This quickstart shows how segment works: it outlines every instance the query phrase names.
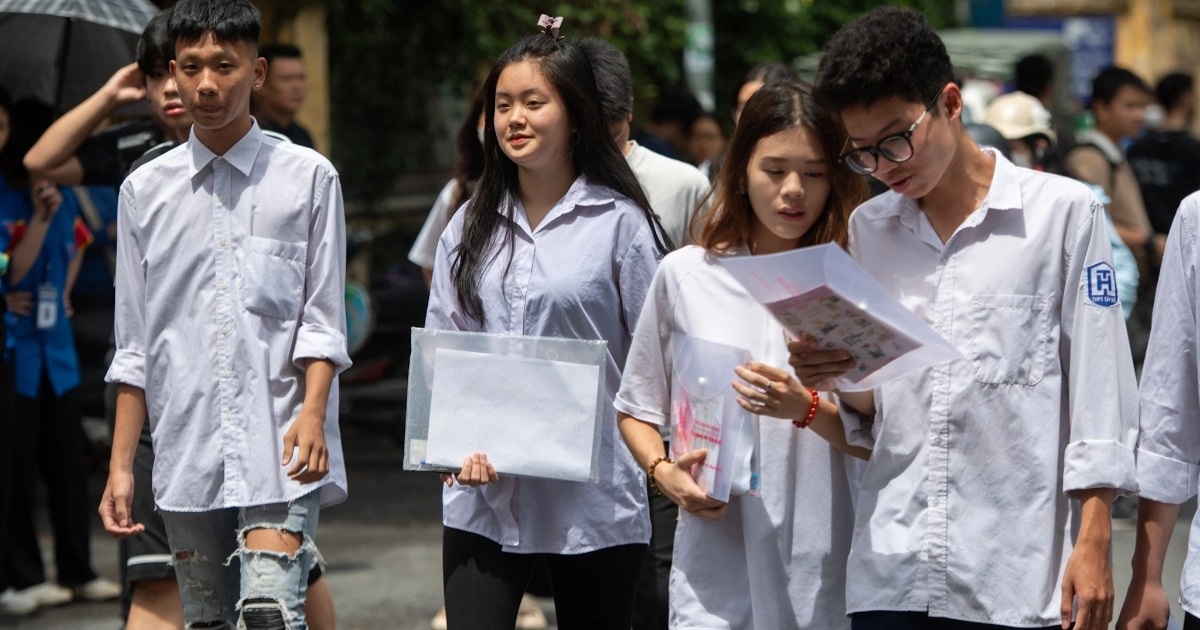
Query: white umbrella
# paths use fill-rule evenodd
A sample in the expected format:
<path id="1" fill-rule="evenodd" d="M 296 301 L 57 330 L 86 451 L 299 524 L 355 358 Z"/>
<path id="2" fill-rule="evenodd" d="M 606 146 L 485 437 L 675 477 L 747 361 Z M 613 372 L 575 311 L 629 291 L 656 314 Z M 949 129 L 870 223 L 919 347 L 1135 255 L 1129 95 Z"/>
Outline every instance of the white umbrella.
<path id="1" fill-rule="evenodd" d="M 119 68 L 133 61 L 138 37 L 148 22 L 160 9 L 145 0 L 0 0 L 0 85 L 15 99 L 30 97 L 52 104 L 62 112 L 80 103 L 97 89 Z"/>

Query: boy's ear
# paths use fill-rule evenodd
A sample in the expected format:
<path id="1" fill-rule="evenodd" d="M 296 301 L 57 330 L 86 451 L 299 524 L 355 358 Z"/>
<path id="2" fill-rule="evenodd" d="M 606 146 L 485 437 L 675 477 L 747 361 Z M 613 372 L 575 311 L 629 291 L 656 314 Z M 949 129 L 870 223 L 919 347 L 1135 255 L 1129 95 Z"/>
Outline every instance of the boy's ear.
<path id="1" fill-rule="evenodd" d="M 952 121 L 961 119 L 964 103 L 961 90 L 957 84 L 953 83 L 948 83 L 943 89 L 944 98 L 942 99 L 945 107 L 948 120 Z"/>
<path id="2" fill-rule="evenodd" d="M 266 59 L 260 56 L 257 59 L 255 63 L 255 83 L 256 89 L 260 87 L 264 84 L 267 71 L 267 63 Z"/>
<path id="3" fill-rule="evenodd" d="M 173 75 L 176 73 L 176 62 L 173 58 L 172 60 L 168 61 L 168 65 L 167 68 L 169 73 Z"/>

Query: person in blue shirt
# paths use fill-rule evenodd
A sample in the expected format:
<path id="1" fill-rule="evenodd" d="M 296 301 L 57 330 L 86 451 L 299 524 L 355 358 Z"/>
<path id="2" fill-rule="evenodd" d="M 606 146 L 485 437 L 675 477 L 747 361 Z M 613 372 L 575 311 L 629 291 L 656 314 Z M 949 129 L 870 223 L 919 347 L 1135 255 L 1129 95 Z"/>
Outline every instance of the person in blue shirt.
<path id="1" fill-rule="evenodd" d="M 20 101 L 11 107 L 12 132 L 0 151 L 0 240 L 9 261 L 1 282 L 7 302 L 5 355 L 15 374 L 15 395 L 8 480 L 4 492 L 9 502 L 6 543 L 3 552 L 4 573 L 13 588 L 42 605 L 61 604 L 88 593 L 103 582 L 91 568 L 88 520 L 90 512 L 86 491 L 84 461 L 85 446 L 78 389 L 80 375 L 69 317 L 69 293 L 82 249 L 92 240 L 79 218 L 77 201 L 71 192 L 41 180 L 31 181 L 20 159 L 54 117 L 50 107 L 31 101 Z M 39 473 L 45 487 L 54 539 L 58 584 L 48 583 L 40 554 L 33 515 Z"/>

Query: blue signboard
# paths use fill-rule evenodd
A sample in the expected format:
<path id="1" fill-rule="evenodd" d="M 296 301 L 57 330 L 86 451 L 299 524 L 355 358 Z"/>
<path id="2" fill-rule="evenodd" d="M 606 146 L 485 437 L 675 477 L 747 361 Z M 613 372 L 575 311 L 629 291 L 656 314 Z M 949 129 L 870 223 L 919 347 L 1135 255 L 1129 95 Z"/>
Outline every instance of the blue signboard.
<path id="1" fill-rule="evenodd" d="M 1115 56 L 1115 20 L 1111 15 L 1101 17 L 1074 17 L 1064 19 L 1062 29 L 1064 41 L 1070 52 L 1070 76 L 1071 94 L 1084 103 L 1090 103 L 1091 81 L 1102 69 L 1113 64 Z"/>

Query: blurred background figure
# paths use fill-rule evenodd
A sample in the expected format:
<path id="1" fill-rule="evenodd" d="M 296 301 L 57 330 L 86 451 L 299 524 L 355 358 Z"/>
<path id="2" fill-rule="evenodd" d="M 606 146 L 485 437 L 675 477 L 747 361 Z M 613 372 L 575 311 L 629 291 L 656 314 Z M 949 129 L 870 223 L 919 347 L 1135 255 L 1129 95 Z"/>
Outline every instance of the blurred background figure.
<path id="1" fill-rule="evenodd" d="M 1196 96 L 1192 74 L 1172 73 L 1163 77 L 1155 87 L 1154 95 L 1163 112 L 1163 118 L 1157 129 L 1152 129 L 1128 149 L 1128 159 L 1137 179 L 1151 227 L 1155 234 L 1164 235 L 1169 232 L 1177 210 L 1184 197 L 1200 189 L 1200 143 L 1190 131 L 1195 119 Z"/>
<path id="2" fill-rule="evenodd" d="M 755 66 L 749 71 L 736 91 L 734 105 L 732 112 L 732 119 L 736 126 L 745 104 L 753 94 L 767 84 L 783 80 L 796 78 L 795 72 L 786 64 L 779 62 L 767 62 Z"/>
<path id="3" fill-rule="evenodd" d="M 997 130 L 1008 142 L 1012 161 L 1018 166 L 1044 171 L 1049 169 L 1045 167 L 1053 158 L 1052 148 L 1057 137 L 1052 128 L 1051 114 L 1036 97 L 1020 91 L 1003 95 L 992 101 L 987 108 L 983 122 Z"/>
<path id="4" fill-rule="evenodd" d="M 443 186 L 427 216 L 408 255 L 408 259 L 420 268 L 426 288 L 430 288 L 437 245 L 439 238 L 455 212 L 471 197 L 476 183 L 483 171 L 484 161 L 482 138 L 484 131 L 483 94 L 480 90 L 473 98 L 456 136 L 457 156 L 452 179 Z"/>
<path id="5" fill-rule="evenodd" d="M 14 104 L 8 111 L 12 131 L 0 149 L 0 242 L 4 242 L 10 263 L 3 279 L 6 302 L 7 349 L 16 376 L 9 479 L 3 491 L 9 502 L 8 532 L 4 542 L 4 573 L 18 593 L 32 599 L 39 607 L 65 604 L 77 598 L 93 601 L 116 599 L 121 590 L 114 581 L 97 576 L 91 565 L 89 517 L 93 514 L 85 485 L 85 444 L 79 394 L 80 375 L 70 319 L 70 291 L 82 260 L 81 252 L 92 239 L 79 217 L 79 206 L 71 192 L 43 179 L 31 179 L 21 159 L 54 118 L 51 106 L 26 99 Z M 42 560 L 34 517 L 39 481 L 43 482 L 53 534 L 57 584 L 48 580 Z"/>
<path id="6" fill-rule="evenodd" d="M 255 93 L 253 101 L 254 115 L 262 129 L 281 133 L 294 143 L 309 148 L 316 148 L 310 132 L 296 122 L 295 118 L 304 103 L 308 90 L 301 50 L 295 46 L 284 44 L 270 44 L 260 48 L 259 54 L 268 62 L 267 75 L 261 89 Z"/>
<path id="7" fill-rule="evenodd" d="M 1055 70 L 1053 62 L 1044 55 L 1035 53 L 1022 57 L 1014 66 L 1014 87 L 1016 91 L 1029 95 L 1037 99 L 1045 109 L 1050 110 L 1053 106 L 1055 90 Z"/>
<path id="8" fill-rule="evenodd" d="M 718 157 L 724 149 L 726 141 L 725 131 L 716 115 L 711 112 L 703 112 L 693 124 L 690 146 L 690 152 L 692 160 L 705 177 L 711 178 L 715 170 L 713 166 Z"/>
<path id="9" fill-rule="evenodd" d="M 661 95 L 652 108 L 649 121 L 643 124 L 640 130 L 633 139 L 647 149 L 673 159 L 683 159 L 687 156 L 693 124 L 703 111 L 699 102 L 689 91 L 677 90 Z"/>

